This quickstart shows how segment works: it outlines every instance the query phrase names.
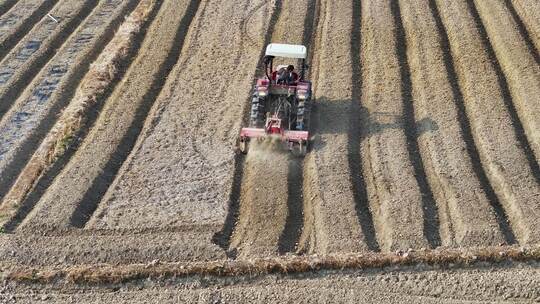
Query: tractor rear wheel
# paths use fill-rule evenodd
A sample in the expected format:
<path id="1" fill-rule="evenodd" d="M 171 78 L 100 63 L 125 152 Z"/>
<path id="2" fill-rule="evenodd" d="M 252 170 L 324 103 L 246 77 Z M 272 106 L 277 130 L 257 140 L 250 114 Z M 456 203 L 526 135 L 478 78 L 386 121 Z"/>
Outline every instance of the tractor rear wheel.
<path id="1" fill-rule="evenodd" d="M 258 128 L 261 127 L 264 121 L 264 105 L 265 101 L 264 98 L 260 98 L 257 96 L 253 96 L 251 105 L 250 120 L 250 126 Z"/>

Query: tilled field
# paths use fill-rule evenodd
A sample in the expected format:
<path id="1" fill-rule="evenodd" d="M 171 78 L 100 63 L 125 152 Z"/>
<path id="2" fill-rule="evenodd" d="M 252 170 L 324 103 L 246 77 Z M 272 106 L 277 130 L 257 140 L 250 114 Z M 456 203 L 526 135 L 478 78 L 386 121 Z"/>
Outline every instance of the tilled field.
<path id="1" fill-rule="evenodd" d="M 20 1 L 0 0 L 0 264 L 5 271 L 33 267 L 68 267 L 106 263 L 117 267 L 149 263 L 203 263 L 246 261 L 283 256 L 304 256 L 308 260 L 327 255 L 404 253 L 449 248 L 465 250 L 507 245 L 526 249 L 540 245 L 540 82 L 538 2 L 534 0 L 458 0 L 340 1 L 318 0 L 227 1 L 211 0 L 128 0 Z M 250 95 L 255 78 L 261 76 L 261 58 L 269 42 L 307 45 L 310 65 L 308 76 L 314 87 L 314 105 L 310 121 L 310 148 L 305 158 L 300 159 L 279 150 L 271 140 L 257 145 L 247 156 L 237 153 L 237 138 L 248 117 Z M 102 294 L 84 299 L 106 299 Z"/>

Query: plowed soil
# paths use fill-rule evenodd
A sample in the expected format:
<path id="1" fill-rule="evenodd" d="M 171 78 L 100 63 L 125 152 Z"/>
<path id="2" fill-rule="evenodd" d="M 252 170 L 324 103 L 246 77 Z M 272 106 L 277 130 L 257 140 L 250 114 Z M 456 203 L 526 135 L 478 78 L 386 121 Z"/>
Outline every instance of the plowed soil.
<path id="1" fill-rule="evenodd" d="M 540 243 L 540 118 L 539 5 L 537 1 L 427 0 L 370 1 L 290 0 L 223 1 L 215 0 L 134 0 L 20 1 L 0 0 L 0 265 L 3 281 L 0 291 L 1 302 L 142 302 L 146 301 L 229 302 L 445 302 L 540 301 L 537 247 Z M 247 122 L 254 79 L 263 76 L 261 58 L 268 42 L 303 44 L 308 48 L 308 78 L 313 86 L 309 149 L 305 158 L 292 157 L 275 138 L 254 144 L 246 156 L 237 151 L 238 133 Z M 349 254 L 362 257 L 363 264 L 350 265 Z M 115 37 L 124 36 L 129 42 L 115 48 Z M 175 275 L 174 265 L 191 270 L 184 275 Z M 447 249 L 464 253 L 454 259 L 444 254 Z M 108 278 L 97 270 L 98 265 L 115 273 Z M 275 63 L 299 65 L 297 60 L 277 59 Z M 388 265 L 373 257 L 395 256 Z M 417 252 L 432 263 L 407 257 Z M 302 263 L 283 264 L 288 258 L 302 258 Z M 480 256 L 466 256 L 467 249 L 480 251 Z M 52 128 L 61 120 L 64 131 Z M 512 248 L 518 256 L 509 254 L 504 248 Z M 106 70 L 97 68 L 106 61 Z"/>

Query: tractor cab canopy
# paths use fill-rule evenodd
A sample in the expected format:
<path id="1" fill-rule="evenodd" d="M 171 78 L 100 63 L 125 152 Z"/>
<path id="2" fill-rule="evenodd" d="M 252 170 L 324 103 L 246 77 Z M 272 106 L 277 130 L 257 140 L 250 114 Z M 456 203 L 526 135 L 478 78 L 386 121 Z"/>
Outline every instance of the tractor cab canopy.
<path id="1" fill-rule="evenodd" d="M 307 56 L 307 48 L 302 45 L 282 44 L 276 43 L 272 43 L 267 46 L 265 56 L 263 61 L 265 68 L 265 73 L 268 79 L 275 80 L 271 75 L 274 71 L 272 67 L 274 57 L 283 57 L 288 58 L 301 59 L 300 71 L 300 75 L 299 80 L 304 81 L 305 72 L 308 67 L 305 63 Z"/>
<path id="2" fill-rule="evenodd" d="M 276 43 L 272 43 L 267 46 L 265 55 L 269 56 L 282 57 L 290 58 L 305 59 L 307 58 L 307 50 L 305 46 L 301 45 L 281 44 Z"/>

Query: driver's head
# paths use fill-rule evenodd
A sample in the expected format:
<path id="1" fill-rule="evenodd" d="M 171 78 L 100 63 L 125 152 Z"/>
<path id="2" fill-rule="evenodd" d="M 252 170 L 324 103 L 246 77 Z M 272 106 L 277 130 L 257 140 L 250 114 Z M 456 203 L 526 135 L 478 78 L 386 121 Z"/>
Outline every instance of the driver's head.
<path id="1" fill-rule="evenodd" d="M 288 65 L 287 70 L 288 71 L 290 72 L 294 70 L 294 66 L 292 65 Z"/>

